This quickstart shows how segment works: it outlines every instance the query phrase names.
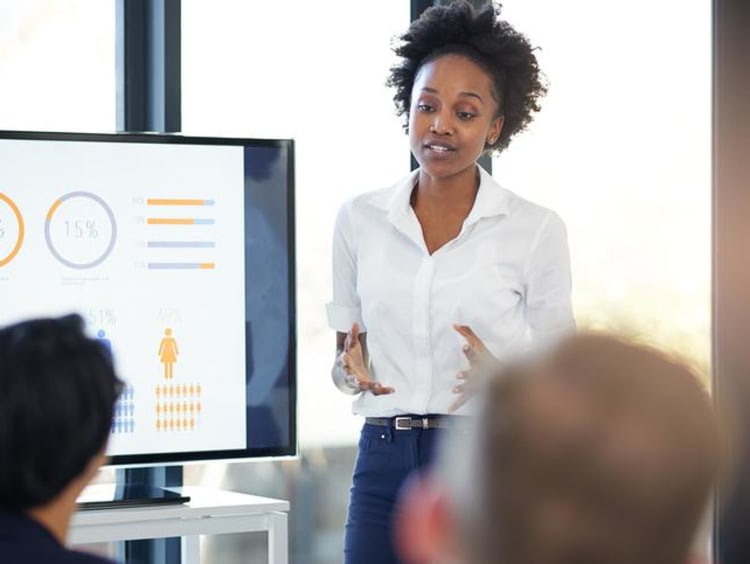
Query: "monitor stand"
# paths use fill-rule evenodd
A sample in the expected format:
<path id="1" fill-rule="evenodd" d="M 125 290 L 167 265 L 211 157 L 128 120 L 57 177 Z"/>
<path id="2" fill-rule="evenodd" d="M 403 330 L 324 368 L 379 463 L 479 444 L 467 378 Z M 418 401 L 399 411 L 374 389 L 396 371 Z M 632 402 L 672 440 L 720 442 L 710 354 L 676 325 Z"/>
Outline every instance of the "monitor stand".
<path id="1" fill-rule="evenodd" d="M 82 510 L 95 509 L 105 509 L 129 507 L 136 507 L 186 503 L 190 498 L 172 490 L 148 485 L 136 484 L 96 484 L 86 487 L 77 500 L 78 509 Z"/>

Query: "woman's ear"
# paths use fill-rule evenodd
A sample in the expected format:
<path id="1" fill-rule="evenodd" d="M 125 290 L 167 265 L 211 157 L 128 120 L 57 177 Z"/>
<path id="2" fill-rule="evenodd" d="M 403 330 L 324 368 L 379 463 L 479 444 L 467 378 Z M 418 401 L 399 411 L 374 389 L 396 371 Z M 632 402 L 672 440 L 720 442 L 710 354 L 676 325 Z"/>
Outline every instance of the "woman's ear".
<path id="1" fill-rule="evenodd" d="M 406 482 L 401 491 L 394 516 L 394 542 L 397 550 L 403 560 L 409 564 L 427 564 L 450 559 L 455 549 L 455 520 L 444 489 L 434 475 L 427 473 L 414 473 Z"/>
<path id="2" fill-rule="evenodd" d="M 491 125 L 487 136 L 486 143 L 489 146 L 494 144 L 498 139 L 502 131 L 504 123 L 504 116 L 502 115 L 494 119 Z"/>

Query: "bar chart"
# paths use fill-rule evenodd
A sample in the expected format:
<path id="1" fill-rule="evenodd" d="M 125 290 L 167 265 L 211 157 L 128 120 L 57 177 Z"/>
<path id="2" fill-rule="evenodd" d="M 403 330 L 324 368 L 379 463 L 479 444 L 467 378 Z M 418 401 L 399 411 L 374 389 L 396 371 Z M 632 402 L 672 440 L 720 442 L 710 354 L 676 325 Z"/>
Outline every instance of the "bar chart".
<path id="1" fill-rule="evenodd" d="M 216 249 L 216 242 L 213 237 L 213 227 L 217 224 L 214 215 L 215 199 L 181 198 L 148 198 L 145 202 L 149 213 L 144 222 L 148 228 L 146 246 L 150 250 L 149 259 L 145 264 L 148 270 L 172 271 L 197 270 L 214 270 L 216 266 L 212 249 Z"/>

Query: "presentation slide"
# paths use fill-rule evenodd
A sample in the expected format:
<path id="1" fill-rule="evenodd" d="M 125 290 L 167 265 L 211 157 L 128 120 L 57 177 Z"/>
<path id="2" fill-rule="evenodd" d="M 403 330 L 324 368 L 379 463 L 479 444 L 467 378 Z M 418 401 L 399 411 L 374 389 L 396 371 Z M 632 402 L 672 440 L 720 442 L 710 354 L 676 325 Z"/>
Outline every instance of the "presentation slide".
<path id="1" fill-rule="evenodd" d="M 0 140 L 0 325 L 31 317 L 78 313 L 86 320 L 88 331 L 112 351 L 119 374 L 127 384 L 116 406 L 108 452 L 112 455 L 239 449 L 246 447 L 246 399 L 244 211 L 243 148 L 239 146 L 183 145 L 23 140 Z"/>

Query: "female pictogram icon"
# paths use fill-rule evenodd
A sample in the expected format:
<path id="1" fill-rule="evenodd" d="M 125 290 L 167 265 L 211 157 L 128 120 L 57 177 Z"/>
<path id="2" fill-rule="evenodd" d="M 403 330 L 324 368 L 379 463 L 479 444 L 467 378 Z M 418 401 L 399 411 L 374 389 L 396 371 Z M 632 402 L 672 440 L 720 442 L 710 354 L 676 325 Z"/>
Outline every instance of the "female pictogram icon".
<path id="1" fill-rule="evenodd" d="M 165 337 L 162 338 L 159 349 L 160 360 L 164 366 L 164 379 L 173 379 L 173 366 L 177 359 L 179 352 L 176 341 L 172 335 L 172 329 L 167 327 L 164 331 Z"/>

